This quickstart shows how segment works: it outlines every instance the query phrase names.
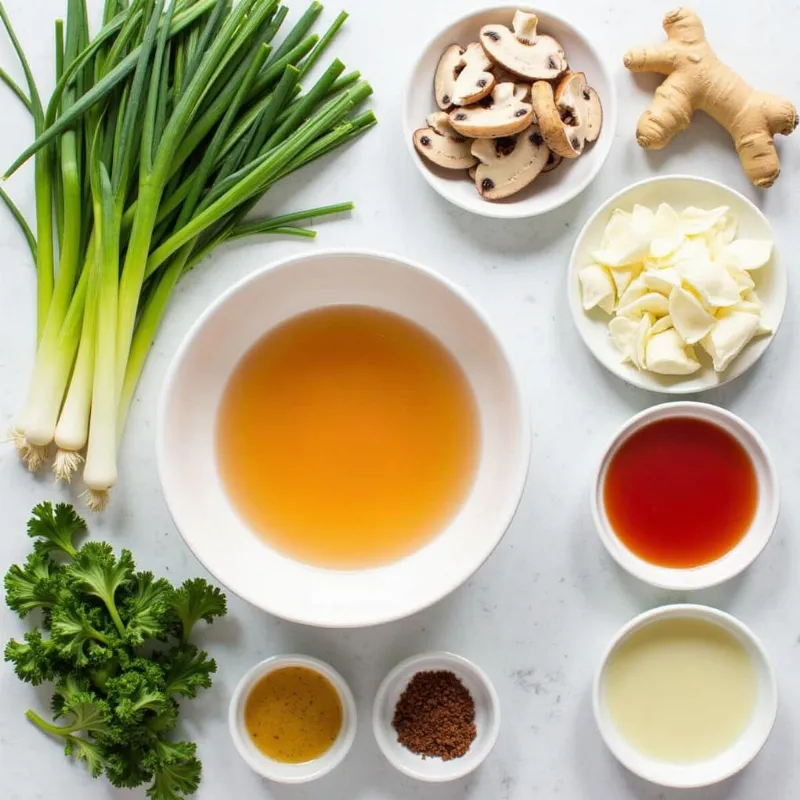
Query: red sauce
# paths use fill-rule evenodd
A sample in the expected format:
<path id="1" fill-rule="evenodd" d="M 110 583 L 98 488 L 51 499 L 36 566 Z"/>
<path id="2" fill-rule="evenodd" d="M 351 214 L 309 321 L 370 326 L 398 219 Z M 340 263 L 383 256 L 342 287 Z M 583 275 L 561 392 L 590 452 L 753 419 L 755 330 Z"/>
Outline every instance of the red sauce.
<path id="1" fill-rule="evenodd" d="M 720 427 L 702 420 L 686 417 L 678 417 L 654 422 L 638 430 L 622 443 L 611 457 L 604 483 L 604 505 L 610 524 L 621 541 L 637 556 L 658 566 L 686 568 L 707 564 L 723 556 L 737 544 L 752 524 L 758 500 L 758 486 L 754 467 L 742 444 Z"/>

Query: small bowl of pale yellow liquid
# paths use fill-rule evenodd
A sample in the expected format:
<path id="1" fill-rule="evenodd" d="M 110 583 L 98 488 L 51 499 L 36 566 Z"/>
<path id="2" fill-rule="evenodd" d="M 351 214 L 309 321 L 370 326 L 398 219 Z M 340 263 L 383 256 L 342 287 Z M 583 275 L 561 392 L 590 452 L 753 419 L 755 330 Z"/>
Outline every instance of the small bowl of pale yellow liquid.
<path id="1" fill-rule="evenodd" d="M 699 605 L 680 604 L 656 608 L 635 618 L 620 631 L 609 646 L 594 683 L 594 714 L 602 737 L 616 758 L 635 774 L 654 783 L 675 788 L 695 788 L 715 784 L 739 772 L 758 754 L 771 732 L 777 712 L 777 688 L 774 674 L 760 640 L 741 622 L 719 610 Z"/>

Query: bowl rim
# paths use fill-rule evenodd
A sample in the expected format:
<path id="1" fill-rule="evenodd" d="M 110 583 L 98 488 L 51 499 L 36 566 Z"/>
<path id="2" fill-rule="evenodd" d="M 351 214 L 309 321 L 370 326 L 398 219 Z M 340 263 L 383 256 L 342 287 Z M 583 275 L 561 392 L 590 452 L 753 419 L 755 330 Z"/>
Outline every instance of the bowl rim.
<path id="1" fill-rule="evenodd" d="M 761 751 L 770 737 L 778 712 L 778 686 L 776 674 L 771 660 L 759 637 L 743 622 L 731 614 L 707 605 L 690 603 L 677 603 L 658 606 L 635 616 L 621 627 L 614 635 L 604 651 L 594 675 L 592 686 L 592 706 L 596 727 L 604 743 L 619 762 L 637 776 L 652 783 L 669 788 L 684 789 L 702 788 L 722 782 L 744 769 Z M 766 711 L 768 718 L 759 736 L 755 739 L 753 748 L 732 766 L 703 780 L 675 780 L 667 782 L 656 780 L 647 767 L 656 760 L 644 755 L 639 759 L 632 759 L 617 747 L 609 734 L 614 725 L 608 714 L 604 713 L 602 699 L 604 675 L 610 658 L 622 642 L 631 634 L 659 620 L 672 618 L 700 618 L 729 632 L 733 630 L 748 643 L 757 655 L 758 663 L 753 662 L 757 673 L 765 678 L 768 688 L 767 697 L 760 696 L 754 709 L 760 706 Z M 697 762 L 684 766 L 697 768 Z M 679 769 L 685 765 L 674 765 Z"/>
<path id="2" fill-rule="evenodd" d="M 428 185 L 442 198 L 461 209 L 490 219 L 529 219 L 547 214 L 567 204 L 583 193 L 596 178 L 606 163 L 612 149 L 618 122 L 618 95 L 615 80 L 607 58 L 596 48 L 583 28 L 560 14 L 549 9 L 538 9 L 528 4 L 515 5 L 497 2 L 483 6 L 479 6 L 451 21 L 449 25 L 440 29 L 428 38 L 413 60 L 402 95 L 402 129 L 407 151 Z M 412 78 L 421 62 L 439 38 L 452 28 L 467 23 L 474 17 L 488 13 L 513 8 L 535 13 L 544 20 L 551 19 L 571 30 L 596 60 L 608 88 L 607 97 L 601 98 L 603 109 L 603 123 L 601 135 L 607 130 L 608 143 L 591 171 L 572 191 L 566 192 L 538 210 L 526 210 L 523 203 L 495 203 L 484 200 L 482 206 L 473 206 L 454 197 L 449 197 L 441 192 L 434 174 L 421 160 L 412 143 L 414 129 L 409 124 L 409 106 L 413 89 Z M 431 113 L 437 109 L 431 107 Z"/>
<path id="3" fill-rule="evenodd" d="M 292 784 L 306 783 L 327 775 L 345 759 L 353 744 L 357 728 L 357 712 L 353 693 L 342 675 L 328 663 L 317 658 L 298 653 L 272 655 L 251 667 L 239 680 L 229 701 L 228 722 L 229 732 L 237 752 L 249 767 L 262 776 L 277 783 Z M 329 680 L 338 694 L 342 706 L 344 722 L 337 738 L 324 753 L 312 761 L 290 764 L 277 762 L 259 751 L 258 756 L 245 746 L 247 736 L 241 712 L 245 700 L 257 682 L 266 675 L 279 669 L 293 666 L 301 666 L 317 672 Z"/>
<path id="4" fill-rule="evenodd" d="M 487 314 L 467 292 L 448 277 L 414 260 L 376 249 L 340 247 L 306 251 L 270 262 L 244 276 L 214 299 L 189 327 L 174 354 L 164 376 L 157 405 L 155 432 L 156 467 L 163 498 L 176 529 L 193 555 L 204 568 L 230 591 L 256 608 L 290 622 L 329 629 L 370 627 L 407 618 L 439 602 L 458 588 L 486 562 L 500 544 L 515 517 L 523 499 L 530 469 L 532 439 L 529 404 L 519 370 L 504 340 Z M 205 561 L 183 531 L 179 515 L 165 487 L 166 481 L 165 429 L 168 403 L 179 368 L 199 332 L 219 309 L 250 284 L 272 270 L 287 268 L 309 259 L 320 259 L 345 256 L 369 258 L 394 263 L 422 274 L 440 284 L 459 299 L 477 318 L 491 336 L 505 365 L 519 415 L 519 459 L 512 472 L 517 485 L 511 500 L 499 515 L 496 533 L 481 553 L 480 560 L 448 584 L 403 611 L 374 618 L 363 614 L 357 619 L 323 623 L 298 615 L 279 614 L 249 593 L 241 593 L 227 584 L 217 573 L 213 565 Z"/>
<path id="5" fill-rule="evenodd" d="M 672 401 L 651 406 L 628 418 L 611 436 L 595 469 L 590 498 L 593 520 L 597 533 L 607 552 L 621 568 L 637 579 L 656 588 L 674 591 L 693 591 L 711 588 L 732 579 L 746 570 L 756 561 L 772 538 L 780 514 L 780 487 L 774 462 L 765 441 L 751 425 L 731 411 L 709 403 L 689 401 Z M 742 446 L 755 467 L 756 455 L 764 464 L 764 481 L 759 480 L 759 492 L 757 509 L 767 507 L 766 516 L 759 525 L 753 524 L 735 545 L 717 560 L 692 568 L 663 567 L 644 560 L 633 552 L 617 535 L 603 510 L 602 490 L 607 467 L 616 451 L 636 431 L 655 421 L 681 417 L 698 418 L 722 428 Z M 746 541 L 751 545 L 747 554 L 738 560 L 728 559 Z"/>
<path id="6" fill-rule="evenodd" d="M 431 783 L 444 783 L 462 778 L 479 767 L 492 751 L 497 741 L 501 725 L 501 708 L 499 696 L 493 683 L 486 672 L 474 662 L 465 657 L 449 651 L 442 650 L 420 653 L 409 657 L 401 661 L 386 674 L 375 695 L 372 708 L 372 725 L 373 735 L 379 748 L 388 762 L 403 774 L 421 781 Z M 414 769 L 398 761 L 392 749 L 386 747 L 384 739 L 378 732 L 385 730 L 382 720 L 381 708 L 388 695 L 390 685 L 404 672 L 411 668 L 417 668 L 417 672 L 425 670 L 427 665 L 432 665 L 445 662 L 472 676 L 484 687 L 490 700 L 491 724 L 482 744 L 481 750 L 469 760 L 462 762 L 462 769 L 456 770 L 451 774 L 428 772 Z M 438 763 L 432 760 L 428 763 Z"/>
<path id="7" fill-rule="evenodd" d="M 736 189 L 720 181 L 711 178 L 683 173 L 651 176 L 630 183 L 607 198 L 590 216 L 581 228 L 572 247 L 566 272 L 568 303 L 577 332 L 594 359 L 609 372 L 629 385 L 650 392 L 677 396 L 696 394 L 716 389 L 742 376 L 758 362 L 772 345 L 782 324 L 788 299 L 788 271 L 783 263 L 774 228 L 765 214 L 754 202 Z M 580 302 L 579 290 L 576 284 L 579 252 L 582 248 L 588 230 L 606 211 L 630 192 L 652 184 L 667 183 L 675 181 L 687 181 L 710 186 L 734 197 L 745 205 L 769 229 L 773 243 L 773 258 L 776 278 L 780 285 L 781 305 L 771 334 L 763 339 L 763 349 L 754 362 L 737 373 L 730 367 L 722 373 L 716 373 L 719 379 L 716 383 L 700 388 L 688 381 L 656 386 L 641 378 L 641 373 L 628 370 L 612 368 L 592 345 L 585 334 L 581 323 L 586 314 Z"/>

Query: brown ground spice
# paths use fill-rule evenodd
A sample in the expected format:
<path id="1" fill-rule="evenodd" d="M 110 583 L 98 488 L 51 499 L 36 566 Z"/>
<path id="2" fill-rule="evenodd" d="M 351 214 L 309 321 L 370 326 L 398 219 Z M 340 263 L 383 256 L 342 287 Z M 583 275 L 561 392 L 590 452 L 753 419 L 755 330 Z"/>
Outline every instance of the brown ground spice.
<path id="1" fill-rule="evenodd" d="M 415 674 L 401 695 L 396 706 L 392 724 L 398 735 L 398 741 L 411 751 L 424 757 L 439 757 L 444 761 L 465 756 L 476 736 L 474 700 L 459 678 L 452 671 L 424 671 Z"/>

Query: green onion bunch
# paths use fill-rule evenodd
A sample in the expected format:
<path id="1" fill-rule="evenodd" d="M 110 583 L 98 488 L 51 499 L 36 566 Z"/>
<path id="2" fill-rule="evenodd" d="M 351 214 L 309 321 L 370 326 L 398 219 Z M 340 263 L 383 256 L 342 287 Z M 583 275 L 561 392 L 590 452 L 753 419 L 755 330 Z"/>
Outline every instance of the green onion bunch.
<path id="1" fill-rule="evenodd" d="M 0 17 L 21 63 L 28 93 L 1 69 L 0 78 L 32 115 L 36 139 L 8 170 L 6 179 L 30 158 L 35 158 L 36 234 L 3 189 L 0 195 L 28 241 L 37 269 L 37 355 L 26 402 L 12 436 L 28 468 L 38 470 L 55 443 L 54 473 L 68 481 L 85 458 L 83 476 L 91 509 L 103 509 L 117 477 L 117 449 L 138 379 L 174 288 L 181 277 L 223 242 L 250 235 L 273 233 L 313 237 L 315 232 L 294 223 L 351 209 L 350 202 L 264 219 L 246 217 L 273 183 L 357 137 L 377 122 L 372 112 L 359 109 L 373 89 L 336 59 L 312 82 L 307 76 L 347 18 L 343 12 L 321 37 L 311 32 L 323 8 L 314 1 L 284 36 L 278 35 L 289 10 L 276 0 L 105 0 L 101 29 L 91 36 L 85 0 L 67 0 L 66 20 L 55 25 L 56 86 L 45 108 L 29 65 L 1 3 Z"/>

